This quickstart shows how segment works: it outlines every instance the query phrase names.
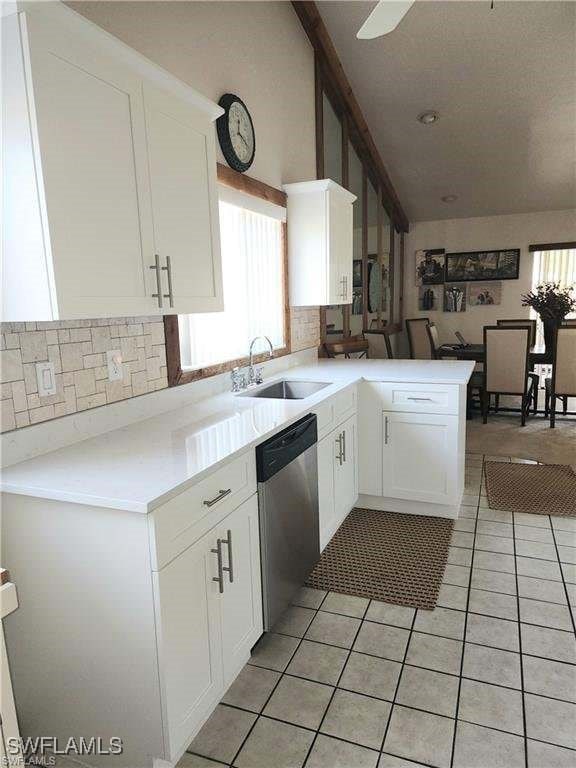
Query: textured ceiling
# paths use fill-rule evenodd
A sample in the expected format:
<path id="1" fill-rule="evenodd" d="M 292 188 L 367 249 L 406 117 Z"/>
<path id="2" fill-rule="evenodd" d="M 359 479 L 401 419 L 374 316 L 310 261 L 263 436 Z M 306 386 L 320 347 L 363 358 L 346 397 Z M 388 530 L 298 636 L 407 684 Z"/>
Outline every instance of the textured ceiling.
<path id="1" fill-rule="evenodd" d="M 356 33 L 375 2 L 318 2 L 318 6 L 407 215 L 414 221 L 576 208 L 576 2 L 496 1 L 493 11 L 488 1 L 442 2 L 417 1 L 392 34 L 369 41 L 356 40 Z M 439 123 L 426 127 L 415 119 L 424 110 L 436 110 L 441 115 Z M 451 194 L 459 195 L 456 202 L 445 204 L 439 198 Z"/>

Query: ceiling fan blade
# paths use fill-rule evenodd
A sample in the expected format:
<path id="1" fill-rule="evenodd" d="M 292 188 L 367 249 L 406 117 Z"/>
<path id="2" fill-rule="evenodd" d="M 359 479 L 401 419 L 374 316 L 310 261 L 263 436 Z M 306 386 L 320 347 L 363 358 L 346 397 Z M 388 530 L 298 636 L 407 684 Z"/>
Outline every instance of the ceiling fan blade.
<path id="1" fill-rule="evenodd" d="M 394 30 L 404 16 L 413 4 L 415 0 L 380 0 L 357 33 L 357 38 L 362 39 L 372 39 L 389 33 Z"/>

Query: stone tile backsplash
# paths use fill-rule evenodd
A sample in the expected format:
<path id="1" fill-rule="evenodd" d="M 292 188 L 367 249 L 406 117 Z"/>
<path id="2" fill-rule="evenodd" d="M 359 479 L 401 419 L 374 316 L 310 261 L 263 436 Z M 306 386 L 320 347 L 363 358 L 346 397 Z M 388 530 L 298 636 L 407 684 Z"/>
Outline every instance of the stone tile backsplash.
<path id="1" fill-rule="evenodd" d="M 110 319 L 25 323 L 0 323 L 0 349 L 1 431 L 4 432 L 143 394 L 167 387 L 166 357 L 163 319 L 157 316 Z M 36 364 L 45 361 L 54 362 L 57 394 L 39 397 Z M 123 379 L 109 382 L 106 351 L 121 350 Z"/>
<path id="2" fill-rule="evenodd" d="M 0 431 L 5 432 L 155 391 L 168 386 L 163 318 L 155 316 L 106 319 L 28 323 L 0 323 Z M 319 313 L 318 308 L 291 308 L 290 319 L 292 352 L 320 345 Z M 47 361 L 54 363 L 57 394 L 39 397 L 36 364 Z M 118 381 L 108 381 L 106 352 L 119 349 L 122 355 L 123 379 Z"/>

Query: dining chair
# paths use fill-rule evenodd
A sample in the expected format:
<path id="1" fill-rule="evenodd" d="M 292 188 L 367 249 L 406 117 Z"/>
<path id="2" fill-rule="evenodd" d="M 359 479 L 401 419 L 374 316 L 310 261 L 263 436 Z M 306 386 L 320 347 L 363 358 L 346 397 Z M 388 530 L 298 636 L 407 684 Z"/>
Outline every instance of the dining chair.
<path id="1" fill-rule="evenodd" d="M 522 318 L 520 319 L 497 319 L 496 324 L 498 326 L 513 327 L 520 327 L 527 326 L 530 330 L 530 346 L 534 346 L 536 344 L 537 330 L 537 319 Z"/>
<path id="2" fill-rule="evenodd" d="M 393 359 L 394 357 L 389 333 L 384 330 L 381 329 L 377 330 L 368 330 L 364 331 L 364 336 L 368 343 L 369 347 L 367 356 L 372 359 Z"/>
<path id="3" fill-rule="evenodd" d="M 349 359 L 353 356 L 359 358 L 368 358 L 369 345 L 367 340 L 358 336 L 353 336 L 334 342 L 324 342 L 324 348 L 328 358 L 344 357 L 345 359 Z"/>
<path id="4" fill-rule="evenodd" d="M 535 346 L 537 335 L 537 319 L 522 318 L 520 319 L 496 319 L 497 326 L 504 327 L 528 327 L 530 330 L 530 346 Z M 538 392 L 540 384 L 539 376 L 535 371 L 531 371 L 530 376 L 534 379 L 533 402 L 533 411 L 536 415 L 538 408 Z M 499 395 L 495 395 L 495 411 L 498 412 L 499 408 Z"/>
<path id="5" fill-rule="evenodd" d="M 418 318 L 406 319 L 405 324 L 408 338 L 410 357 L 412 359 L 433 359 L 432 350 L 427 330 L 427 326 L 431 323 L 428 317 Z"/>
<path id="6" fill-rule="evenodd" d="M 433 359 L 440 359 L 439 356 L 438 351 L 441 345 L 440 344 L 438 331 L 437 327 L 434 323 L 430 323 L 426 326 L 426 330 L 428 337 L 430 347 L 431 355 Z"/>
<path id="7" fill-rule="evenodd" d="M 574 325 L 562 325 L 556 330 L 555 337 L 552 374 L 551 378 L 545 379 L 545 415 L 550 417 L 550 427 L 555 428 L 556 406 L 556 398 L 560 398 L 563 402 L 563 414 L 567 414 L 568 406 L 568 397 L 576 397 L 576 324 Z"/>
<path id="8" fill-rule="evenodd" d="M 531 344 L 530 329 L 527 325 L 520 327 L 497 325 L 495 326 L 484 326 L 483 332 L 485 353 L 484 372 L 484 390 L 482 400 L 483 420 L 486 424 L 492 395 L 515 395 L 521 397 L 521 425 L 525 425 L 536 381 L 529 374 L 529 352 Z"/>

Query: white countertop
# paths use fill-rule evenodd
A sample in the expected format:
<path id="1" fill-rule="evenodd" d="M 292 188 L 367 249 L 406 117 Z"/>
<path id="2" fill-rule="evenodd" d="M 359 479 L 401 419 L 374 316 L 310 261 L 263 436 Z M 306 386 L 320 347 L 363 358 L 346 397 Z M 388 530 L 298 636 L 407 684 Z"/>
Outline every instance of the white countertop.
<path id="1" fill-rule="evenodd" d="M 290 401 L 243 397 L 226 393 L 106 433 L 4 469 L 0 489 L 4 492 L 147 513 L 184 490 L 236 454 L 251 449 L 347 386 L 363 379 L 372 381 L 466 385 L 474 367 L 474 362 L 453 361 L 384 360 L 321 360 L 314 364 L 292 368 L 264 383 L 281 378 L 331 382 L 329 386 L 308 398 Z"/>

